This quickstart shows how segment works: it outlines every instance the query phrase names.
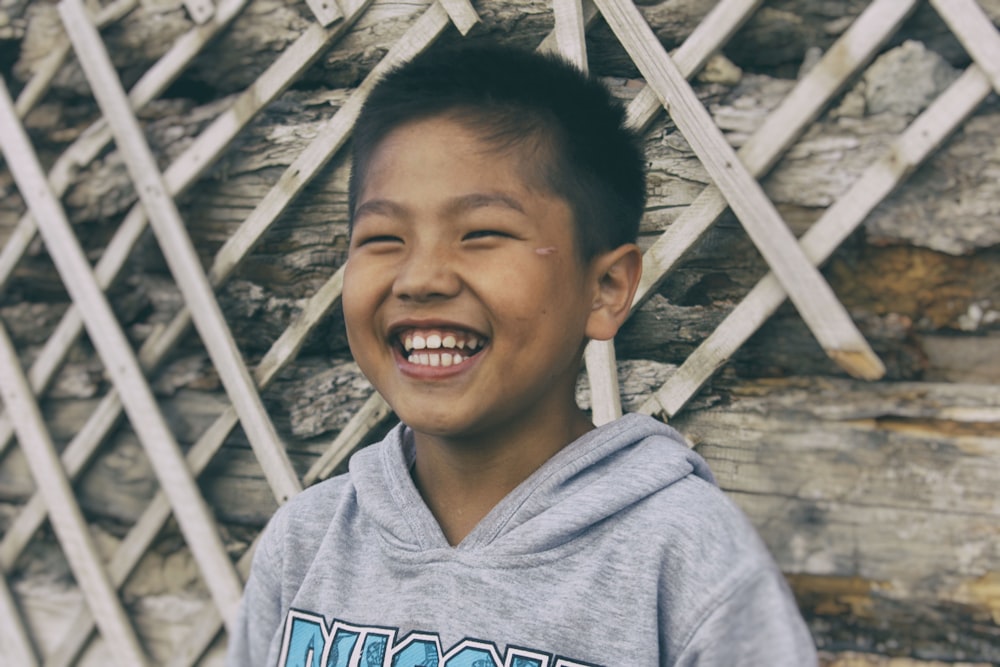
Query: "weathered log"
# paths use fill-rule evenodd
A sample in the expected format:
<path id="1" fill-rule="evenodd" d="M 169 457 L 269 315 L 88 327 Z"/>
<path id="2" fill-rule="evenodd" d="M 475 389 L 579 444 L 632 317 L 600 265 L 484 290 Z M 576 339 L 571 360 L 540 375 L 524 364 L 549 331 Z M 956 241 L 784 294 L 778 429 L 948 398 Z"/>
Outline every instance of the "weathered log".
<path id="1" fill-rule="evenodd" d="M 1000 469 L 1000 392 L 993 386 L 924 383 L 870 384 L 815 378 L 734 383 L 718 381 L 714 387 L 725 399 L 706 409 L 691 409 L 672 421 L 709 461 L 721 485 L 751 517 L 784 570 L 788 573 L 817 635 L 831 648 L 857 646 L 884 653 L 935 659 L 962 654 L 967 661 L 1000 661 L 1000 597 L 995 586 L 1000 572 L 1000 545 L 995 536 L 1000 521 L 1000 499 L 995 490 Z"/>

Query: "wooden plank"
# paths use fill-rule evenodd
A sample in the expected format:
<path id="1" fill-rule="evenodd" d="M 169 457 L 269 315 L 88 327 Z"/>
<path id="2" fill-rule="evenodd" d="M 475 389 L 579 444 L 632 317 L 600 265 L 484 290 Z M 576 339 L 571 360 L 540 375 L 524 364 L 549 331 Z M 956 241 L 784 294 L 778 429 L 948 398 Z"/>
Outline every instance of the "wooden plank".
<path id="1" fill-rule="evenodd" d="M 51 523 L 78 585 L 94 615 L 116 661 L 123 666 L 148 664 L 143 649 L 113 588 L 108 580 L 95 545 L 69 482 L 62 470 L 55 448 L 45 428 L 43 418 L 20 367 L 16 352 L 4 326 L 0 324 L 0 374 L 4 379 L 0 390 L 4 403 L 15 417 L 15 427 L 21 447 L 37 485 L 51 511 Z M 6 116 L 17 117 L 4 84 L 0 89 L 0 119 Z M 3 130 L 4 153 L 12 170 L 18 157 L 10 152 L 9 129 Z"/>
<path id="2" fill-rule="evenodd" d="M 916 7 L 916 0 L 876 0 L 858 18 L 789 94 L 737 153 L 751 175 L 758 176 L 765 174 L 861 67 L 867 63 L 881 46 Z M 633 312 L 660 285 L 671 269 L 728 207 L 725 197 L 716 185 L 709 185 L 644 254 L 642 279 L 633 302 Z"/>
<path id="3" fill-rule="evenodd" d="M 979 67 L 991 81 L 995 91 L 1000 92 L 1000 35 L 989 17 L 975 0 L 950 0 L 946 3 L 939 0 L 931 0 L 931 4 Z"/>
<path id="4" fill-rule="evenodd" d="M 88 20 L 81 0 L 64 0 L 59 6 L 64 25 L 86 76 L 116 138 L 116 142 L 171 272 L 192 314 L 192 319 L 237 412 L 244 430 L 272 486 L 286 499 L 301 489 L 283 446 L 255 388 L 212 290 L 174 201 L 171 197 L 106 51 L 96 30 Z"/>
<path id="5" fill-rule="evenodd" d="M 749 516 L 785 574 L 791 575 L 800 606 L 828 645 L 873 646 L 895 638 L 894 653 L 913 656 L 934 654 L 994 663 L 1000 658 L 1000 646 L 995 642 L 1000 618 L 1000 600 L 995 593 L 1000 568 L 1000 542 L 996 540 L 1000 503 L 995 484 L 1000 474 L 1000 391 L 996 386 L 953 383 L 865 383 L 826 376 L 723 382 L 714 387 L 723 397 L 715 407 L 685 411 L 674 422 L 708 461 L 721 487 Z"/>
<path id="6" fill-rule="evenodd" d="M 0 142 L 14 178 L 34 217 L 54 263 L 72 299 L 80 307 L 88 333 L 112 381 L 125 400 L 127 413 L 155 468 L 160 482 L 170 498 L 183 533 L 205 575 L 206 582 L 225 618 L 234 619 L 241 593 L 240 586 L 227 556 L 213 518 L 190 473 L 135 359 L 130 345 L 94 277 L 89 264 L 57 199 L 49 188 L 40 164 L 14 112 L 12 103 L 0 105 Z M 92 29 L 82 5 L 78 4 L 76 18 Z"/>
<path id="7" fill-rule="evenodd" d="M 658 93 L 673 118 L 730 204 L 758 249 L 789 292 L 790 298 L 828 355 L 852 375 L 868 379 L 882 377 L 885 369 L 824 279 L 802 253 L 794 237 L 758 183 L 745 169 L 635 6 L 620 0 L 595 0 L 602 14 L 634 60 L 648 82 Z"/>
<path id="8" fill-rule="evenodd" d="M 588 72 L 586 41 L 585 36 L 586 26 L 582 4 L 582 0 L 553 0 L 552 4 L 555 24 L 554 31 L 558 50 L 564 58 L 575 65 L 583 72 Z"/>
<path id="9" fill-rule="evenodd" d="M 467 35 L 472 28 L 480 22 L 480 18 L 471 4 L 468 0 L 439 0 L 441 5 L 447 13 L 456 27 L 463 36 Z"/>
<path id="10" fill-rule="evenodd" d="M 39 662 L 29 634 L 25 626 L 13 595 L 4 576 L 0 576 L 0 634 L 0 647 L 11 664 L 27 667 L 37 667 Z"/>
<path id="11" fill-rule="evenodd" d="M 307 4 L 321 27 L 326 27 L 338 20 L 344 17 L 344 13 L 336 0 L 306 0 Z"/>
<path id="12" fill-rule="evenodd" d="M 818 264 L 825 260 L 883 199 L 936 149 L 988 96 L 991 89 L 990 82 L 982 70 L 973 65 L 907 128 L 882 159 L 872 165 L 855 183 L 801 238 L 801 248 L 811 262 Z M 773 274 L 767 274 L 729 314 L 722 323 L 688 358 L 671 378 L 646 401 L 639 411 L 647 414 L 660 413 L 668 417 L 675 416 L 698 390 L 780 305 L 785 297 L 784 289 Z"/>

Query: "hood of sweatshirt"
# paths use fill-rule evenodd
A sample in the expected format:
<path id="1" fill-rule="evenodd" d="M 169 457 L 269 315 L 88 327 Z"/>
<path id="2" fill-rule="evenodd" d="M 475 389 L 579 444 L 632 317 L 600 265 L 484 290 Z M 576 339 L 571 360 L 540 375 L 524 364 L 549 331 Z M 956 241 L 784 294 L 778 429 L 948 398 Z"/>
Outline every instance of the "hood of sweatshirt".
<path id="1" fill-rule="evenodd" d="M 497 504 L 455 549 L 468 552 L 488 549 L 492 554 L 514 556 L 548 551 L 569 542 L 592 527 L 680 480 L 692 475 L 715 483 L 703 459 L 691 450 L 676 430 L 648 416 L 631 414 L 591 431 L 563 448 Z M 409 553 L 452 548 L 414 485 L 409 470 L 412 459 L 411 432 L 401 423 L 378 445 L 361 450 L 350 460 L 350 472 L 359 508 L 376 525 L 381 537 L 393 548 Z"/>

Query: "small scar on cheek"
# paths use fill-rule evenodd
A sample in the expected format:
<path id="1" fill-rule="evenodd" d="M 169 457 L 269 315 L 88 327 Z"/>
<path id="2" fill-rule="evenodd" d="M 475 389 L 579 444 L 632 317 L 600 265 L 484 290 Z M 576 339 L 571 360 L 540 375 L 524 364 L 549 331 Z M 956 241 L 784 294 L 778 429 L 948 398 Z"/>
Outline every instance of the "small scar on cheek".
<path id="1" fill-rule="evenodd" d="M 549 247 L 543 247 L 534 249 L 537 255 L 544 256 L 551 255 L 557 253 L 557 249 L 554 245 Z"/>

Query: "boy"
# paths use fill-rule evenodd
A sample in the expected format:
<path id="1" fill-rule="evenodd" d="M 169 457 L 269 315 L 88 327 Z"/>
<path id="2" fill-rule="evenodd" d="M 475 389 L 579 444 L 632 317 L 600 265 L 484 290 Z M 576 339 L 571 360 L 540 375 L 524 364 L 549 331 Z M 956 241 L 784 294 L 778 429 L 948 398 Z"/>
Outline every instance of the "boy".
<path id="1" fill-rule="evenodd" d="M 700 665 L 808 666 L 817 662 L 811 640 L 783 578 L 743 515 L 716 488 L 705 464 L 672 429 L 650 418 L 632 414 L 596 430 L 573 399 L 586 341 L 612 338 L 625 319 L 639 279 L 642 257 L 634 242 L 644 205 L 644 163 L 637 139 L 624 128 L 624 113 L 602 86 L 558 59 L 494 47 L 425 54 L 387 75 L 372 92 L 356 126 L 350 196 L 352 233 L 343 289 L 343 308 L 351 350 L 361 368 L 402 421 L 382 442 L 352 456 L 349 473 L 307 490 L 277 512 L 258 547 L 237 630 L 231 635 L 230 665 L 529 667 Z"/>

